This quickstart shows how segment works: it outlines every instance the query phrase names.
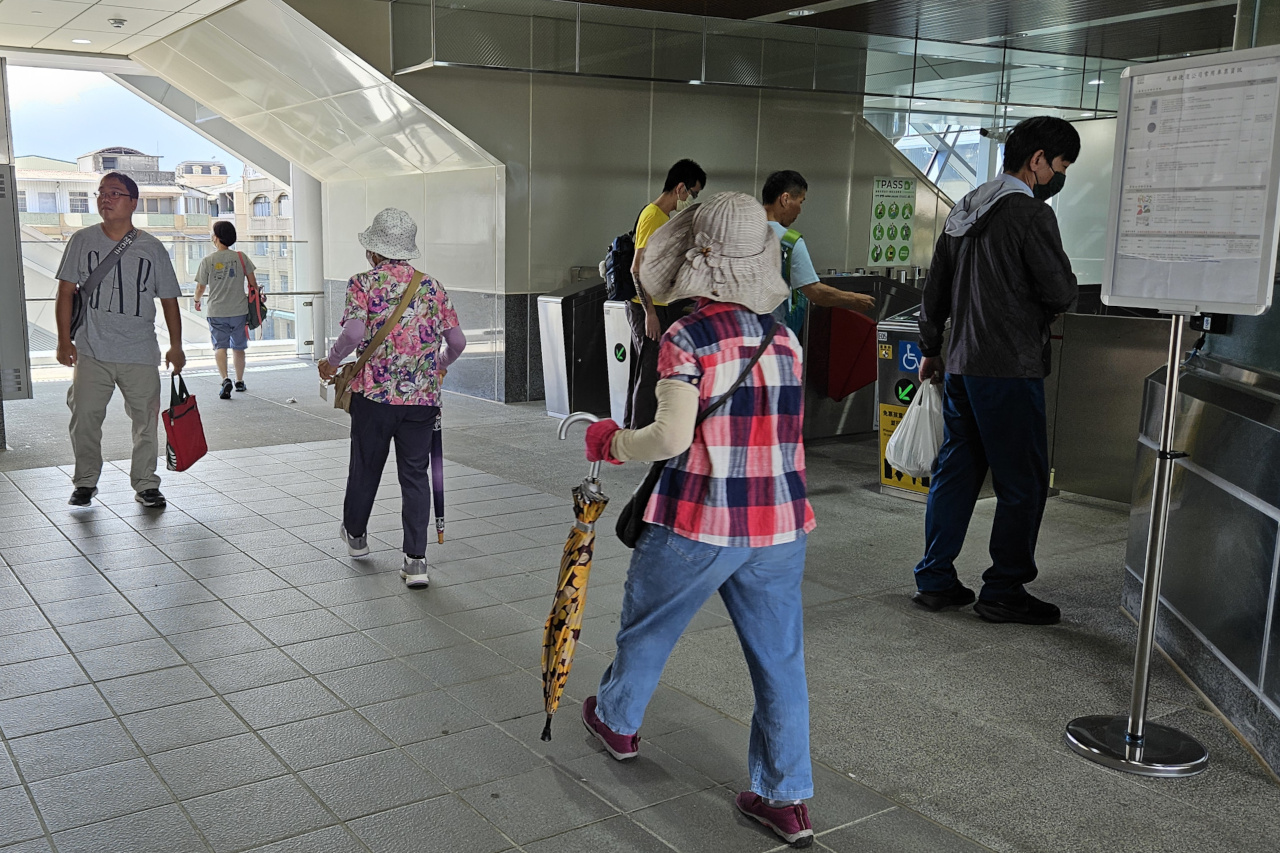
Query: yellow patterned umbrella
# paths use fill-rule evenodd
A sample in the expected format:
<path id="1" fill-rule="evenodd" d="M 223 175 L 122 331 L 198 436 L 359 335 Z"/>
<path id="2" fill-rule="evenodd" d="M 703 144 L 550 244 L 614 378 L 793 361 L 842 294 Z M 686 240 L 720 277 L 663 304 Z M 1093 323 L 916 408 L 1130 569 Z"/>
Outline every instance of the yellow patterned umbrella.
<path id="1" fill-rule="evenodd" d="M 547 720 L 540 739 L 551 741 L 551 722 L 560 702 L 572 665 L 582 624 L 587 585 L 596 538 L 595 525 L 609 500 L 601 491 L 598 477 L 600 465 L 593 463 L 589 477 L 573 490 L 575 522 L 570 532 L 561 561 L 556 595 L 544 629 L 544 644 L 542 661 L 544 701 Z M 562 421 L 559 437 L 566 438 L 568 425 L 580 421 L 596 421 L 595 417 L 585 413 L 576 413 Z"/>

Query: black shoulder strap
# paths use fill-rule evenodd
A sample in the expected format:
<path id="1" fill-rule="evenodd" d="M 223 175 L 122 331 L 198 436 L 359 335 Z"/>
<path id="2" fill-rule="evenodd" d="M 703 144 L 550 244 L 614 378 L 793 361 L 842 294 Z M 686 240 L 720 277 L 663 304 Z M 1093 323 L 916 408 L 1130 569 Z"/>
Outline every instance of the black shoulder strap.
<path id="1" fill-rule="evenodd" d="M 746 366 L 729 389 L 712 403 L 709 407 L 699 414 L 695 423 L 695 428 L 720 407 L 729 400 L 751 372 L 771 343 L 777 330 L 778 324 L 775 317 L 773 323 L 764 335 L 761 343 Z"/>
<path id="2" fill-rule="evenodd" d="M 98 264 L 89 275 L 84 283 L 79 288 L 82 297 L 86 299 L 90 297 L 108 273 L 113 261 L 117 260 L 129 247 L 136 239 L 139 230 L 133 228 L 121 239 L 106 257 L 100 259 Z"/>

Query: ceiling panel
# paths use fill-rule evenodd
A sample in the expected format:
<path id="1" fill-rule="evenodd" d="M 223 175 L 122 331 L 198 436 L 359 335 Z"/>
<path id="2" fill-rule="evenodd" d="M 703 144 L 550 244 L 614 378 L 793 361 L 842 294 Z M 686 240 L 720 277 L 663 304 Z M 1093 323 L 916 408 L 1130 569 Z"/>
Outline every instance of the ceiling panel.
<path id="1" fill-rule="evenodd" d="M 0 47 L 28 47 L 85 53 L 129 54 L 236 1 L 232 0 L 0 0 Z M 118 27 L 111 24 L 110 19 L 119 19 L 124 22 Z"/>
<path id="2" fill-rule="evenodd" d="M 980 0 L 974 3 L 957 0 L 850 0 L 846 3 L 813 0 L 814 14 L 785 18 L 785 23 L 799 26 L 955 42 L 1009 43 L 1011 47 L 1117 58 L 1144 58 L 1174 53 L 1207 51 L 1230 48 L 1236 3 L 1231 0 L 1023 0 Z M 800 0 L 592 0 L 592 4 L 743 19 L 749 19 L 806 7 Z M 1137 20 L 1115 21 L 1111 19 L 1147 16 Z M 1044 33 L 1054 28 L 1067 28 L 1062 32 Z M 1192 7 L 1192 11 L 1178 12 L 1182 7 Z"/>
<path id="3" fill-rule="evenodd" d="M 0 0 L 0 24 L 14 24 L 27 26 L 53 28 L 63 26 L 85 11 L 89 4 L 85 2 L 68 2 L 64 0 Z"/>

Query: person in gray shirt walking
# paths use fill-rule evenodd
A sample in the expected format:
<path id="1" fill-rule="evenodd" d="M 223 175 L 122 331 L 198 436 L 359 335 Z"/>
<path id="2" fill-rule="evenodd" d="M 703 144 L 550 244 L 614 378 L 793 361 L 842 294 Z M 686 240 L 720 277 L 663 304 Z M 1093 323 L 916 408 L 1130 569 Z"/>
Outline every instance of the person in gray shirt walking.
<path id="1" fill-rule="evenodd" d="M 202 307 L 202 298 L 207 288 L 209 296 L 204 308 L 211 333 L 216 362 L 222 381 L 220 399 L 231 399 L 233 385 L 228 375 L 227 350 L 232 350 L 236 378 L 234 388 L 236 392 L 245 392 L 247 388 L 244 381 L 245 364 L 248 341 L 248 305 L 246 281 L 255 288 L 257 284 L 254 264 L 241 253 L 231 248 L 237 241 L 236 227 L 229 221 L 219 221 L 214 224 L 212 241 L 217 251 L 201 260 L 196 276 L 197 285 L 194 297 L 194 306 L 198 312 Z"/>
<path id="2" fill-rule="evenodd" d="M 140 196 L 136 182 L 120 172 L 110 172 L 102 178 L 96 197 L 101 223 L 78 230 L 68 241 L 57 275 L 59 282 L 56 309 L 59 363 L 75 369 L 66 401 L 71 412 L 69 430 L 76 464 L 70 506 L 88 506 L 94 498 L 103 463 L 101 445 L 103 420 L 115 387 L 119 387 L 132 423 L 133 447 L 130 477 L 137 501 L 148 507 L 163 507 L 166 503 L 156 471 L 161 387 L 158 369 L 160 355 L 155 326 L 155 299 L 160 299 L 171 343 L 164 361 L 177 374 L 185 367 L 178 298 L 182 294 L 167 251 L 156 237 L 134 228 L 131 220 Z M 82 321 L 73 332 L 72 323 L 77 290 L 89 281 L 100 262 L 112 265 L 82 300 Z"/>

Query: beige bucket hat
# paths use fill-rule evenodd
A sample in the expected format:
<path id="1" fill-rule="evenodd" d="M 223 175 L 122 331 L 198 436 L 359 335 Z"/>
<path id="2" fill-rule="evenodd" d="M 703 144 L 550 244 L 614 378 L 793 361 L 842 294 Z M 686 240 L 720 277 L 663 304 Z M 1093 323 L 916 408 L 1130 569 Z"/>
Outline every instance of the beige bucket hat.
<path id="1" fill-rule="evenodd" d="M 394 208 L 386 208 L 378 213 L 369 227 L 358 235 L 359 242 L 365 249 L 390 260 L 404 260 L 418 258 L 419 252 L 416 242 L 417 225 L 409 214 L 402 210 Z"/>
<path id="2" fill-rule="evenodd" d="M 751 196 L 741 193 L 720 193 L 704 202 L 694 205 L 672 218 L 651 236 L 644 251 L 639 275 L 645 289 L 656 302 L 669 302 L 684 298 L 704 297 L 714 301 L 737 303 L 758 314 L 769 313 L 789 295 L 790 290 L 781 274 L 781 241 L 770 228 L 764 208 Z"/>

